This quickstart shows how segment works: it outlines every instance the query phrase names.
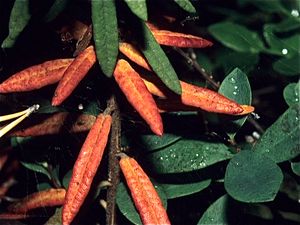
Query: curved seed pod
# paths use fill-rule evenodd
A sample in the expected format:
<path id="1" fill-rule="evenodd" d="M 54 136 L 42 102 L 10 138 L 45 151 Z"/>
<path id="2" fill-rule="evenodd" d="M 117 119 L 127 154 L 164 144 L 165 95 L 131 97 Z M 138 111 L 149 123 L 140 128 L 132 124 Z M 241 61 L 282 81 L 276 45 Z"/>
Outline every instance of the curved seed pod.
<path id="1" fill-rule="evenodd" d="M 155 38 L 159 44 L 164 45 L 176 47 L 187 48 L 200 48 L 209 47 L 213 45 L 213 43 L 200 37 L 195 36 L 181 33 L 173 32 L 166 30 L 151 30 L 152 33 Z"/>
<path id="2" fill-rule="evenodd" d="M 135 205 L 140 214 L 143 224 L 170 224 L 169 218 L 155 189 L 148 176 L 133 158 L 124 157 L 126 158 L 121 158 L 120 162 L 120 166 L 123 173 L 126 179 L 127 184 L 131 192 L 132 197 L 135 203 Z"/>
<path id="3" fill-rule="evenodd" d="M 8 211 L 14 213 L 18 214 L 19 213 L 24 213 L 30 210 L 42 207 L 56 206 L 63 205 L 65 198 L 66 190 L 61 188 L 57 189 L 51 189 L 34 193 L 27 196 L 19 201 L 12 204 L 8 207 Z"/>
<path id="4" fill-rule="evenodd" d="M 128 43 L 124 42 L 123 43 L 119 43 L 119 50 L 126 56 L 131 60 L 140 66 L 150 71 L 152 71 L 152 69 L 151 67 L 144 56 L 142 52 L 138 47 Z"/>
<path id="5" fill-rule="evenodd" d="M 8 137 L 21 137 L 36 136 L 49 135 L 65 133 L 72 133 L 89 131 L 93 125 L 96 119 L 96 117 L 92 115 L 80 114 L 64 112 L 58 112 L 52 113 L 39 114 L 35 116 L 35 121 L 31 122 L 29 127 L 25 127 L 19 130 L 12 131 L 7 134 Z"/>
<path id="6" fill-rule="evenodd" d="M 162 120 L 154 100 L 151 94 L 148 90 L 139 74 L 133 69 L 127 61 L 123 60 L 119 60 L 116 66 L 115 70 L 113 74 L 117 83 L 125 95 L 130 104 L 134 107 L 141 116 L 148 124 L 154 133 L 160 136 L 163 134 L 163 125 Z"/>
<path id="7" fill-rule="evenodd" d="M 34 90 L 49 85 L 56 83 L 59 81 L 68 67 L 73 61 L 75 59 L 56 59 L 58 60 L 47 61 L 41 64 L 36 65 L 28 68 L 17 73 L 13 75 L 2 83 L 0 85 L 0 93 L 22 92 Z"/>
<path id="8" fill-rule="evenodd" d="M 90 46 L 84 50 L 80 55 L 79 54 L 65 72 L 58 85 L 55 92 L 52 100 L 52 104 L 53 106 L 57 106 L 59 105 L 69 96 L 79 83 L 84 77 L 96 61 L 97 60 L 95 51 L 93 46 Z"/>
<path id="9" fill-rule="evenodd" d="M 107 115 L 99 114 L 82 147 L 74 166 L 72 176 L 67 191 L 62 213 L 62 221 L 64 225 L 70 224 L 76 215 L 84 201 L 89 191 L 94 177 L 102 158 L 103 153 L 106 146 L 111 124 L 111 116 Z"/>
<path id="10" fill-rule="evenodd" d="M 182 89 L 182 95 L 175 95 L 160 81 L 158 77 L 152 76 L 143 76 L 143 79 L 148 89 L 151 93 L 160 97 L 169 99 L 170 100 L 178 100 L 184 105 L 196 107 L 209 112 L 220 113 L 234 115 L 243 115 L 244 109 L 246 106 L 243 107 L 235 102 L 216 92 L 208 89 L 189 84 L 185 82 L 181 81 L 180 82 Z M 253 112 L 254 107 L 251 108 L 247 107 L 247 113 Z"/>

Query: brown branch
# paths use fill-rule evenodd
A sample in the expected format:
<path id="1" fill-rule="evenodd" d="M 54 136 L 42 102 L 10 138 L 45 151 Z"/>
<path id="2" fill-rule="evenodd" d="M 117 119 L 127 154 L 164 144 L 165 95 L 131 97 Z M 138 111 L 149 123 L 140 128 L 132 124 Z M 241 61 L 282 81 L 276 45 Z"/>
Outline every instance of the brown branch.
<path id="1" fill-rule="evenodd" d="M 181 49 L 177 47 L 173 47 L 174 50 L 176 51 L 186 59 L 201 75 L 210 83 L 212 87 L 216 90 L 218 89 L 220 85 L 207 74 L 203 68 L 199 65 L 197 61 L 189 56 Z"/>
<path id="2" fill-rule="evenodd" d="M 108 177 L 108 180 L 111 184 L 107 191 L 107 196 L 106 219 L 106 224 L 113 225 L 117 224 L 116 217 L 116 195 L 118 186 L 120 182 L 120 170 L 119 161 L 117 156 L 121 151 L 121 122 L 120 113 L 115 96 L 112 96 L 108 103 L 114 110 L 112 114 L 112 123 L 110 140 L 109 153 Z"/>

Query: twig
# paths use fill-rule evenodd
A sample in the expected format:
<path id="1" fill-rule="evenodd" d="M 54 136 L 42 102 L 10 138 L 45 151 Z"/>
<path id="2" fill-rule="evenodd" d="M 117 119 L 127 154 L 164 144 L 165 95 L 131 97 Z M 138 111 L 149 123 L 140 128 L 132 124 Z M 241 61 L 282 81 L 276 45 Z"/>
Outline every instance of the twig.
<path id="1" fill-rule="evenodd" d="M 197 70 L 212 86 L 216 91 L 218 89 L 220 85 L 210 77 L 198 63 L 198 62 L 186 54 L 182 49 L 175 47 L 172 48 L 179 53 L 181 55 Z"/>
<path id="2" fill-rule="evenodd" d="M 108 103 L 114 110 L 112 114 L 112 123 L 110 140 L 109 153 L 108 177 L 108 180 L 111 184 L 107 191 L 107 195 L 106 218 L 106 224 L 113 225 L 117 224 L 116 217 L 116 195 L 118 186 L 120 182 L 120 170 L 119 161 L 117 156 L 121 151 L 121 127 L 120 112 L 116 101 L 115 96 L 112 96 Z"/>

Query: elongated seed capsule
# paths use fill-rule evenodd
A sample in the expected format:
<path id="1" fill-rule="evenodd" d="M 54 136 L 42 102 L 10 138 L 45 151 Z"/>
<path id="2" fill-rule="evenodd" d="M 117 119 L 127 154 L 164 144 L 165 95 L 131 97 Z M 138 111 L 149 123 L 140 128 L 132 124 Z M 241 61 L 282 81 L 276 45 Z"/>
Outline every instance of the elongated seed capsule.
<path id="1" fill-rule="evenodd" d="M 154 100 L 151 94 L 148 90 L 143 81 L 139 75 L 130 65 L 127 61 L 123 60 L 119 60 L 114 71 L 113 75 L 116 81 L 129 102 L 137 111 L 141 116 L 148 124 L 154 133 L 160 136 L 163 134 L 163 125 L 162 120 Z"/>
<path id="2" fill-rule="evenodd" d="M 13 75 L 2 83 L 0 85 L 0 93 L 22 92 L 34 90 L 49 85 L 56 83 L 59 81 L 68 67 L 73 61 L 75 59 L 56 59 L 58 60 L 47 61 L 41 64 L 36 65 L 23 70 Z"/>
<path id="3" fill-rule="evenodd" d="M 147 175 L 140 166 L 133 158 L 125 157 L 126 158 L 121 158 L 120 162 L 120 166 L 123 173 L 126 179 L 127 184 L 131 192 L 131 195 L 134 201 L 136 207 L 140 214 L 143 224 L 160 224 L 165 225 L 170 223 L 168 216 L 156 191 L 152 183 Z"/>
<path id="4" fill-rule="evenodd" d="M 102 158 L 103 153 L 106 146 L 109 133 L 111 125 L 111 116 L 107 115 L 99 114 L 83 145 L 74 166 L 72 176 L 68 188 L 66 195 L 65 201 L 62 212 L 62 223 L 65 225 L 70 224 L 76 215 L 84 201 L 89 191 L 94 177 Z"/>
<path id="5" fill-rule="evenodd" d="M 30 210 L 43 207 L 56 206 L 63 205 L 65 198 L 66 190 L 62 188 L 58 188 L 60 189 L 51 189 L 34 193 L 27 196 L 20 201 L 14 203 L 7 207 L 9 212 L 18 213 L 24 213 L 29 211 Z"/>
<path id="6" fill-rule="evenodd" d="M 52 104 L 53 106 L 57 106 L 61 104 L 72 92 L 80 82 L 85 76 L 89 70 L 93 65 L 96 61 L 96 54 L 93 46 L 90 46 L 84 50 L 80 55 L 79 54 L 65 72 L 58 85 L 52 99 Z"/>

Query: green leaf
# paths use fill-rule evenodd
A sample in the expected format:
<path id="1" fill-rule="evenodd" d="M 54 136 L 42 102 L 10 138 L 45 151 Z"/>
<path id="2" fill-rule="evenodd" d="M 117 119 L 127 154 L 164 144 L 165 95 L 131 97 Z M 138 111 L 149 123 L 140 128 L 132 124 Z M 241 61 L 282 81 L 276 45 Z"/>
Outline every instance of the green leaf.
<path id="1" fill-rule="evenodd" d="M 261 10 L 266 12 L 275 13 L 283 13 L 287 15 L 290 15 L 290 13 L 282 4 L 280 0 L 264 1 L 265 0 L 256 1 L 248 0 L 246 1 L 254 5 Z"/>
<path id="2" fill-rule="evenodd" d="M 66 189 L 67 189 L 72 176 L 73 170 L 69 170 L 65 175 L 63 178 L 62 183 L 63 187 Z"/>
<path id="3" fill-rule="evenodd" d="M 300 81 L 297 83 L 291 83 L 286 86 L 283 92 L 284 100 L 285 98 L 286 103 L 290 106 L 294 104 L 298 104 L 299 102 L 300 85 Z"/>
<path id="4" fill-rule="evenodd" d="M 41 22 L 41 25 L 45 25 L 50 22 L 54 19 L 65 9 L 69 2 L 68 0 L 55 0 L 55 1 L 50 8 L 47 13 L 44 17 Z"/>
<path id="5" fill-rule="evenodd" d="M 208 29 L 211 34 L 220 42 L 227 47 L 240 52 L 246 52 L 257 53 L 261 51 L 264 47 L 264 45 L 263 41 L 257 32 L 250 30 L 244 26 L 234 23 L 224 21 L 226 22 L 222 22 L 211 25 Z"/>
<path id="6" fill-rule="evenodd" d="M 91 0 L 92 7 L 92 11 L 93 33 L 95 43 L 95 47 L 98 61 L 102 70 L 106 76 L 111 77 L 113 73 L 115 66 L 118 54 L 118 27 L 117 22 L 115 2 L 112 0 L 98 1 L 100 0 Z"/>
<path id="7" fill-rule="evenodd" d="M 249 72 L 255 68 L 259 61 L 259 54 L 257 53 L 252 53 L 246 52 L 248 53 L 241 52 L 237 52 L 227 48 L 226 49 L 222 48 L 220 48 L 218 52 L 218 55 L 215 64 L 216 68 L 219 65 L 223 67 L 226 74 L 234 68 L 241 68 L 242 71 L 247 74 Z"/>
<path id="8" fill-rule="evenodd" d="M 146 2 L 145 0 L 139 0 L 135 1 L 129 0 L 125 0 L 125 1 L 132 12 L 141 19 L 145 21 L 149 20 L 148 19 L 147 7 Z"/>
<path id="9" fill-rule="evenodd" d="M 300 27 L 299 20 L 298 20 L 294 18 L 287 18 L 277 23 L 267 24 L 266 23 L 264 27 L 268 25 L 269 29 L 273 31 L 273 32 L 284 33 L 282 32 L 287 32 L 295 30 L 298 30 Z"/>
<path id="10" fill-rule="evenodd" d="M 291 165 L 291 167 L 293 171 L 296 175 L 300 176 L 300 162 L 292 162 Z"/>
<path id="11" fill-rule="evenodd" d="M 265 132 L 255 145 L 253 149 L 256 152 L 264 155 L 269 158 L 278 163 L 292 159 L 300 154 L 300 142 L 299 137 L 300 129 L 299 116 L 300 104 L 294 104 L 287 109 Z"/>
<path id="12" fill-rule="evenodd" d="M 143 224 L 140 218 L 140 216 L 137 210 L 136 209 L 129 190 L 124 182 L 121 182 L 118 188 L 116 196 L 116 202 L 119 208 L 122 213 L 128 220 L 134 224 L 138 225 L 142 225 Z M 167 198 L 163 188 L 159 183 L 152 179 L 151 180 L 151 181 L 157 192 L 160 198 L 165 209 L 167 208 Z"/>
<path id="13" fill-rule="evenodd" d="M 277 164 L 273 161 L 265 156 L 253 151 L 247 150 L 243 150 L 232 158 L 229 163 L 226 170 L 224 183 L 226 191 L 235 199 L 242 202 L 253 203 L 272 201 L 276 196 L 278 192 L 283 179 L 283 175 L 281 170 Z"/>
<path id="14" fill-rule="evenodd" d="M 169 88 L 173 91 L 178 94 L 182 94 L 181 86 L 179 82 L 179 80 L 175 71 L 166 55 L 159 45 L 149 29 L 145 24 L 142 20 L 140 25 L 142 29 L 142 31 L 139 35 L 139 43 L 138 43 L 142 50 L 144 55 L 154 71 L 166 85 Z"/>
<path id="15" fill-rule="evenodd" d="M 263 50 L 265 53 L 272 54 L 285 57 L 290 58 L 297 54 L 299 55 L 300 54 L 299 47 L 299 42 L 300 36 L 299 34 L 295 34 L 289 37 L 285 38 L 278 38 L 273 31 L 274 27 L 272 24 L 266 24 L 264 27 L 264 37 L 266 41 L 270 47 Z"/>
<path id="16" fill-rule="evenodd" d="M 200 181 L 200 182 L 181 184 L 167 184 L 161 183 L 162 186 L 165 192 L 168 199 L 172 199 L 176 198 L 193 194 L 199 192 L 208 187 L 211 183 L 211 179 L 207 179 L 209 180 Z"/>
<path id="17" fill-rule="evenodd" d="M 197 12 L 196 11 L 196 10 L 192 4 L 189 0 L 174 0 L 180 7 L 188 12 L 193 13 Z"/>
<path id="18" fill-rule="evenodd" d="M 164 133 L 163 136 L 151 135 L 142 135 L 138 137 L 140 138 L 136 140 L 137 144 L 148 151 L 152 151 L 160 149 L 172 144 L 182 138 L 181 137 L 181 136 L 169 133 Z"/>
<path id="19" fill-rule="evenodd" d="M 204 168 L 214 164 L 218 162 L 226 160 L 232 158 L 233 154 L 229 150 L 227 146 L 214 140 L 209 137 L 204 136 L 202 137 L 187 137 L 174 143 L 163 149 L 152 153 L 147 156 L 147 162 L 156 173 L 166 174 L 167 173 L 177 173 L 188 172 Z"/>
<path id="20" fill-rule="evenodd" d="M 30 6 L 29 0 L 16 0 L 13 6 L 13 8 L 11 12 L 9 24 L 9 33 L 8 37 L 4 40 L 1 46 L 3 48 L 9 48 L 13 47 L 17 39 L 28 23 L 31 17 Z"/>
<path id="21" fill-rule="evenodd" d="M 247 76 L 238 68 L 236 68 L 223 80 L 218 91 L 219 93 L 241 105 L 251 105 L 252 99 L 252 94 L 250 84 Z M 230 138 L 233 139 L 238 131 L 242 126 L 247 119 L 247 115 L 238 117 L 234 116 L 222 115 L 218 115 L 220 121 L 225 131 Z"/>
<path id="22" fill-rule="evenodd" d="M 241 207 L 239 203 L 233 200 L 228 194 L 222 196 L 216 201 L 206 210 L 197 224 L 199 225 L 210 224 L 223 225 L 238 224 L 240 223 L 240 219 L 243 214 L 242 209 L 243 211 L 243 207 Z"/>
<path id="23" fill-rule="evenodd" d="M 300 56 L 297 54 L 293 56 L 295 57 L 289 58 L 283 58 L 278 60 L 273 63 L 273 68 L 279 73 L 283 75 L 290 76 L 298 76 L 300 72 L 300 63 L 299 65 Z"/>
<path id="24" fill-rule="evenodd" d="M 47 190 L 53 188 L 49 183 L 38 183 L 37 185 L 37 189 L 38 191 L 42 191 Z"/>
<path id="25" fill-rule="evenodd" d="M 47 169 L 42 165 L 35 163 L 26 162 L 20 161 L 21 164 L 28 169 L 36 172 L 41 173 L 45 175 L 49 178 L 50 181 L 51 179 L 51 177 Z"/>

